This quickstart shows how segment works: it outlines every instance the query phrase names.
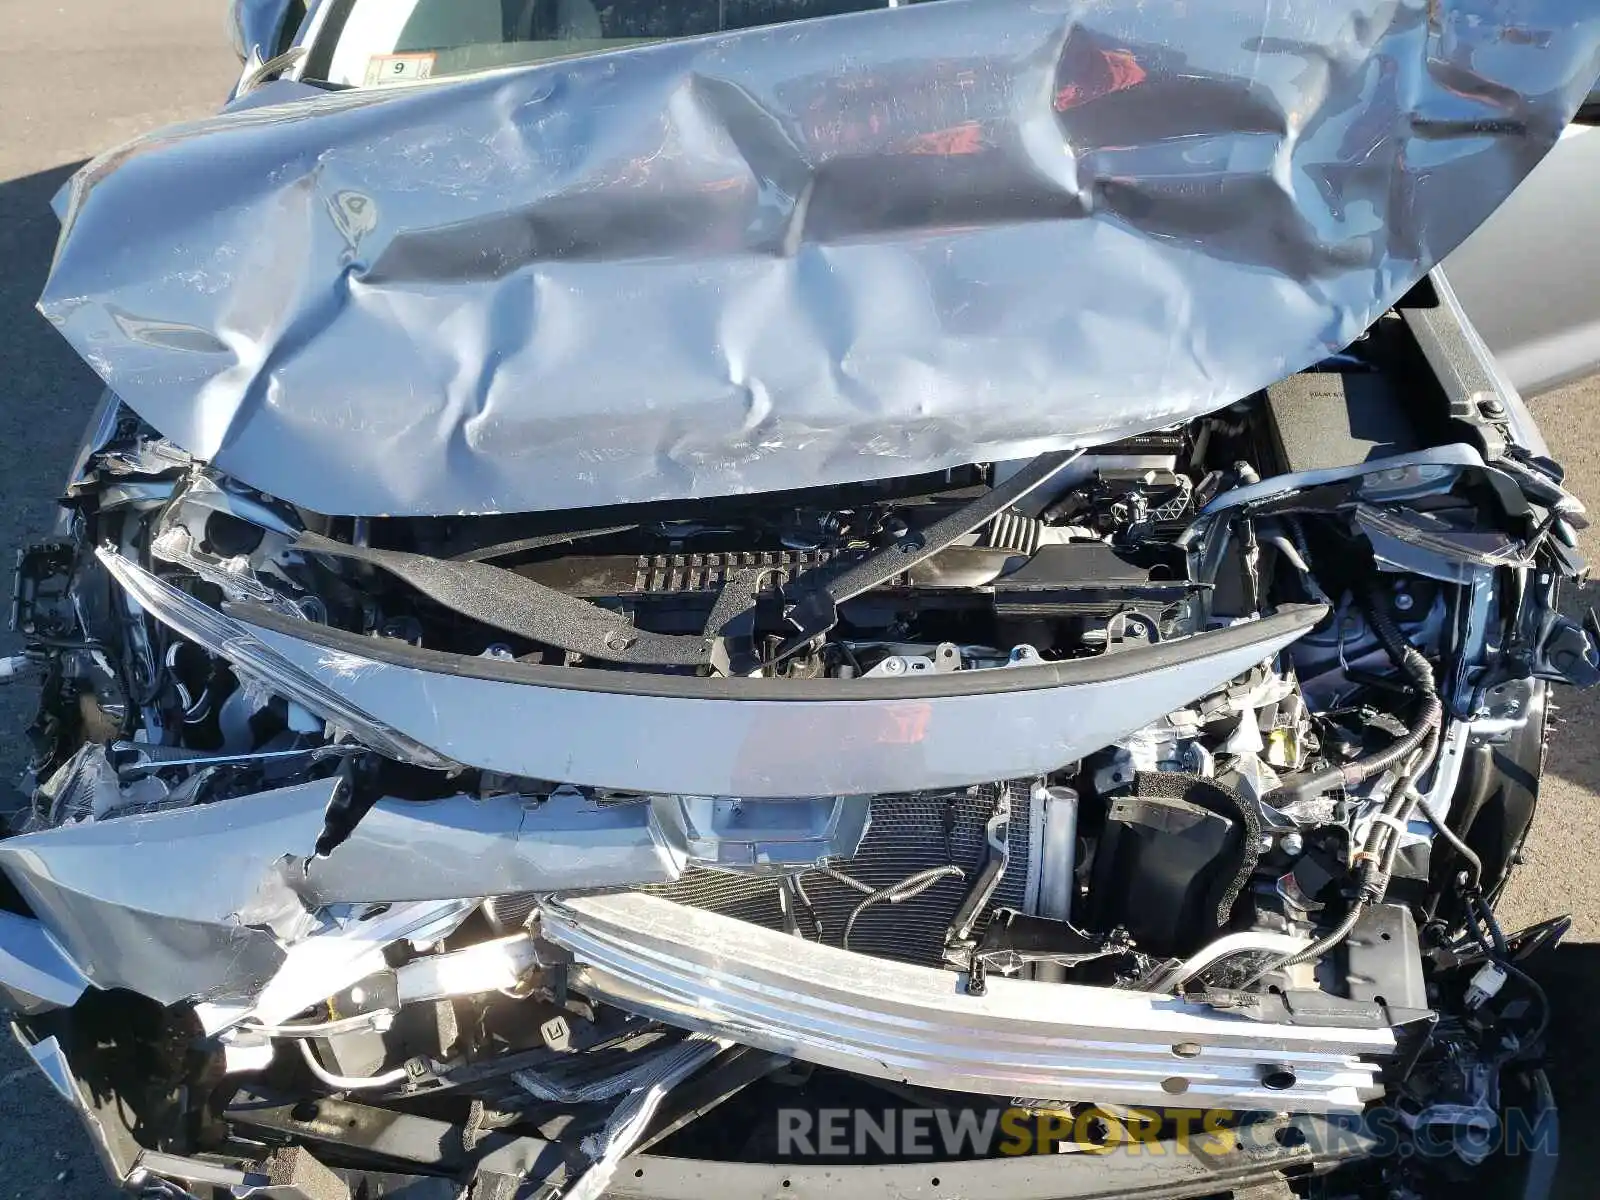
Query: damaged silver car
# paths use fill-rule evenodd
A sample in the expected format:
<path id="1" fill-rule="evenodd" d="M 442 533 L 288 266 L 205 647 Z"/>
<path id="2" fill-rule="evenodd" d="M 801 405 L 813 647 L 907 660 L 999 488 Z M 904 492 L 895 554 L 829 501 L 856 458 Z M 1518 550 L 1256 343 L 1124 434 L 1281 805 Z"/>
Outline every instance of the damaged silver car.
<path id="1" fill-rule="evenodd" d="M 1600 73 L 1600 6 L 1538 0 L 1140 6 L 1058 0 L 612 4 L 325 0 L 286 25 L 278 5 L 240 5 L 247 74 L 222 115 L 149 135 L 84 167 L 59 200 L 64 231 L 40 308 L 110 387 L 62 497 L 60 534 L 20 553 L 12 618 L 41 687 L 26 810 L 0 848 L 0 998 L 31 1057 L 83 1116 L 112 1174 L 153 1196 L 466 1197 L 1415 1195 L 1443 1180 L 1547 1186 L 1550 1155 L 1514 1145 L 1554 1112 L 1542 1066 L 1548 1005 L 1526 962 L 1561 938 L 1564 919 L 1507 933 L 1494 911 L 1536 806 L 1551 685 L 1600 681 L 1600 629 L 1561 614 L 1585 513 L 1436 266 L 1548 151 Z"/>

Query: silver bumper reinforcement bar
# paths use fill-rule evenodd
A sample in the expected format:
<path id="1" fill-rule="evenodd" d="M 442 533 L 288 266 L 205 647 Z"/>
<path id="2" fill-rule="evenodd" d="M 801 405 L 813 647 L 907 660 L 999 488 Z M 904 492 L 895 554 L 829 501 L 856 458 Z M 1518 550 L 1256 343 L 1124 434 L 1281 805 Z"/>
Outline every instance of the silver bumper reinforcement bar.
<path id="1" fill-rule="evenodd" d="M 574 956 L 570 985 L 584 994 L 663 1021 L 811 1062 L 897 1082 L 988 1094 L 1175 1107 L 1224 1107 L 1255 1111 L 1353 1111 L 1381 1093 L 1376 1062 L 1396 1052 L 1390 1028 L 1314 1028 L 1257 1021 L 1168 996 L 1096 987 L 991 978 L 983 995 L 968 994 L 956 973 L 866 957 L 641 893 L 554 898 L 542 908 L 542 936 Z"/>

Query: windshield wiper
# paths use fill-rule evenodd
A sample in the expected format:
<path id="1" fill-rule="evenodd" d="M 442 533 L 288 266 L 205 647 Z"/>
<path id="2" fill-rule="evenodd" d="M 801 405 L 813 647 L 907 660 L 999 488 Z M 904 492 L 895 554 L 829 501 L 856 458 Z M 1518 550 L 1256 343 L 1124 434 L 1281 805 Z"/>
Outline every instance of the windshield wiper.
<path id="1" fill-rule="evenodd" d="M 833 629 L 839 620 L 838 605 L 887 582 L 950 546 L 1044 484 L 1084 452 L 1080 449 L 1045 453 L 1035 458 L 1016 473 L 962 507 L 920 530 L 911 531 L 899 540 L 842 572 L 809 584 L 802 579 L 792 595 L 785 595 L 785 620 L 798 631 L 784 641 L 772 657 L 773 663 L 792 655 Z"/>

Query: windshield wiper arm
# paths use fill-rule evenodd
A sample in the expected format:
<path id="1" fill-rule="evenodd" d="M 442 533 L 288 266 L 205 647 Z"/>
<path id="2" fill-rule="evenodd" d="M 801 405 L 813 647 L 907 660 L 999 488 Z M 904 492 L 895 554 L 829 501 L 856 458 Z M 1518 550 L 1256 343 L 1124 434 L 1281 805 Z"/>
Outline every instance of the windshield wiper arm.
<path id="1" fill-rule="evenodd" d="M 797 652 L 832 629 L 838 623 L 838 605 L 887 582 L 926 559 L 937 554 L 1040 487 L 1084 452 L 1077 449 L 1045 453 L 1033 459 L 1025 467 L 972 501 L 921 530 L 912 531 L 898 541 L 823 582 L 801 587 L 792 597 L 786 595 L 786 619 L 797 631 L 781 644 L 772 660 L 777 661 Z"/>

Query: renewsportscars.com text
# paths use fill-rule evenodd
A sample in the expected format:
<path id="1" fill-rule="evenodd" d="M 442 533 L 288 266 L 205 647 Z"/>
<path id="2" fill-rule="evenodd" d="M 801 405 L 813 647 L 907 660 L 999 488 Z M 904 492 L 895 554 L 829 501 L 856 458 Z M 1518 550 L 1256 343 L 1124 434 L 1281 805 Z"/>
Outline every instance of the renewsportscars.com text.
<path id="1" fill-rule="evenodd" d="M 1094 1109 L 1075 1112 L 1011 1107 L 982 1109 L 908 1108 L 874 1110 L 862 1108 L 780 1109 L 777 1115 L 777 1150 L 782 1157 L 797 1159 L 917 1158 L 944 1159 L 1079 1152 L 1160 1155 L 1182 1154 L 1221 1155 L 1237 1149 L 1289 1144 L 1308 1145 L 1317 1153 L 1359 1148 L 1366 1156 L 1443 1156 L 1461 1154 L 1476 1161 L 1489 1154 L 1554 1153 L 1559 1140 L 1555 1113 L 1511 1109 L 1498 1124 L 1453 1124 L 1381 1108 L 1358 1114 L 1334 1114 L 1304 1122 L 1273 1113 L 1242 1113 L 1225 1109 L 1126 1109 L 1113 1114 Z"/>

